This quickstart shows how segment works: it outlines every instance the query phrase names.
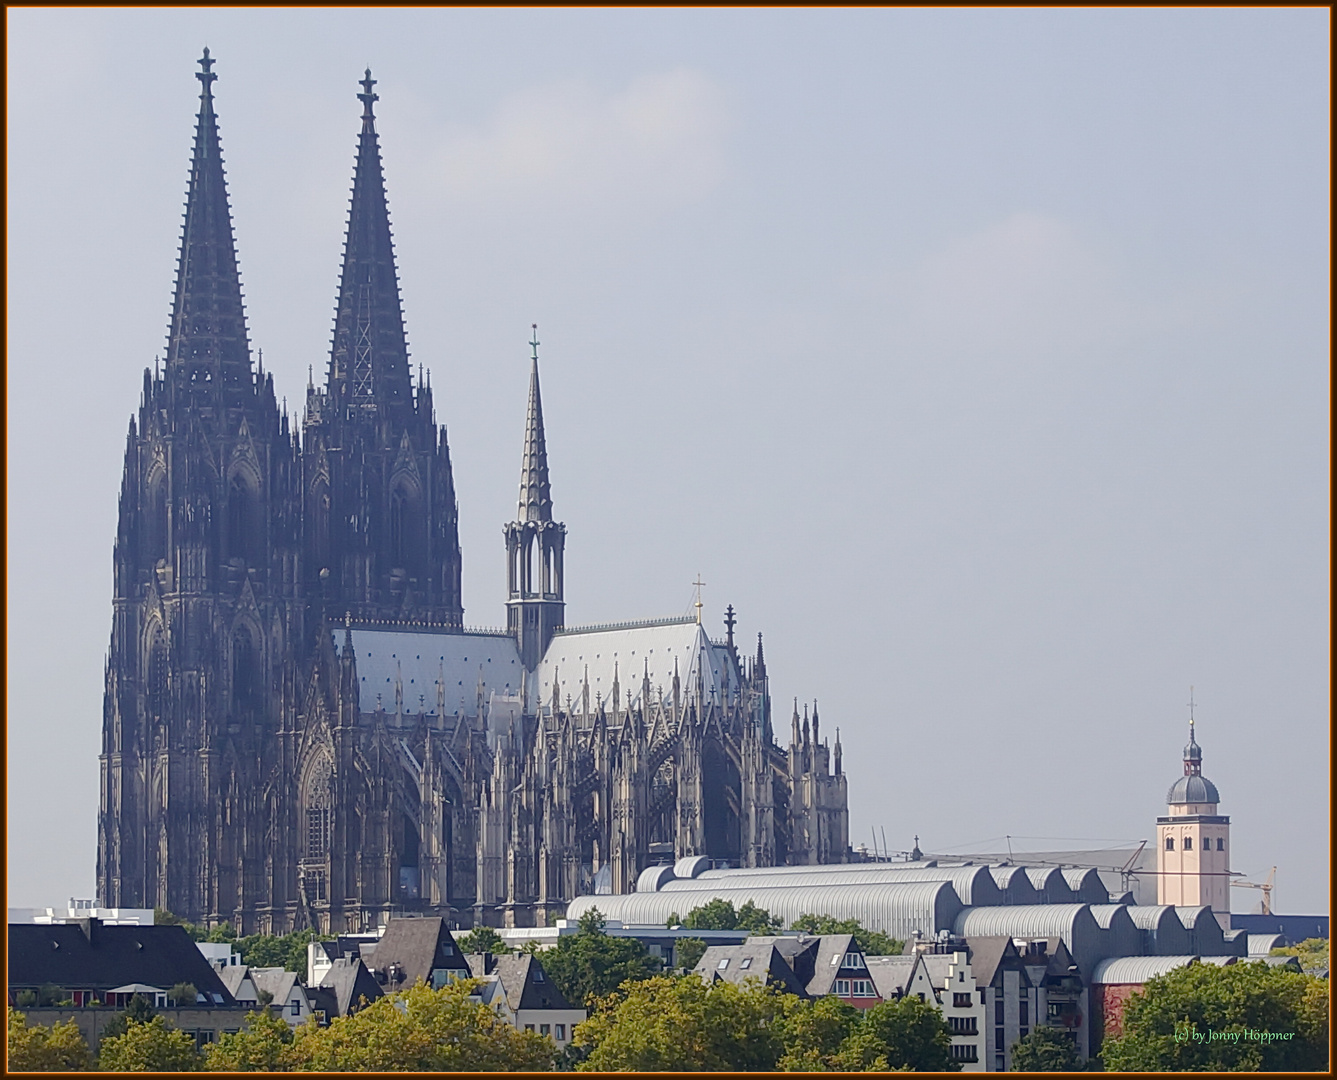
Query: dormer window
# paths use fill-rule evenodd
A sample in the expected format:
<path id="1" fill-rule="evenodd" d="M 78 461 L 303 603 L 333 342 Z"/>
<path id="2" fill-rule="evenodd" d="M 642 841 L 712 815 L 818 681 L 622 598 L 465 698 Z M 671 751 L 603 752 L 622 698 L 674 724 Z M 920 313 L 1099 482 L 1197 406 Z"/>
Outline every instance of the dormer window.
<path id="1" fill-rule="evenodd" d="M 844 955 L 843 966 L 848 968 L 861 969 L 866 966 L 863 955 L 858 952 L 849 952 Z"/>

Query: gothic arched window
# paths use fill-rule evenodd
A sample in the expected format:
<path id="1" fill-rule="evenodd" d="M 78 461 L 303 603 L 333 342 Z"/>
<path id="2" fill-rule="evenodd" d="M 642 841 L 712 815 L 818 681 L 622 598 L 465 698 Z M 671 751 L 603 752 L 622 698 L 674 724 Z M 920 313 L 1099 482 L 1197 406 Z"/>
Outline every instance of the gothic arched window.
<path id="1" fill-rule="evenodd" d="M 153 564 L 167 555 L 167 528 L 166 483 L 161 474 L 157 473 L 149 486 L 145 508 L 144 531 L 145 553 L 148 563 Z"/>
<path id="2" fill-rule="evenodd" d="M 1165 840 L 1165 850 L 1169 851 L 1173 851 L 1175 849 L 1173 837 L 1169 837 L 1167 836 Z"/>
<path id="3" fill-rule="evenodd" d="M 257 563 L 263 551 L 262 537 L 259 529 L 258 496 L 250 484 L 241 474 L 234 474 L 229 484 L 227 518 L 227 556 L 235 558 L 240 558 L 249 563 Z"/>
<path id="4" fill-rule="evenodd" d="M 329 853 L 331 826 L 331 769 L 328 759 L 322 756 L 308 770 L 303 786 L 303 804 L 305 831 L 304 855 L 306 859 L 322 859 Z"/>
<path id="5" fill-rule="evenodd" d="M 234 712 L 238 714 L 249 713 L 256 709 L 260 703 L 260 678 L 258 656 L 250 632 L 243 626 L 236 630 L 233 639 L 232 662 L 232 681 Z"/>
<path id="6" fill-rule="evenodd" d="M 420 495 L 415 486 L 407 482 L 400 482 L 394 486 L 390 494 L 389 515 L 389 554 L 392 567 L 405 569 L 415 576 L 420 570 L 421 554 L 425 540 Z"/>
<path id="7" fill-rule="evenodd" d="M 1193 846 L 1192 837 L 1185 837 L 1183 841 L 1183 850 L 1187 851 L 1192 850 Z"/>
<path id="8" fill-rule="evenodd" d="M 168 662 L 166 645 L 161 633 L 155 633 L 150 644 L 146 669 L 146 692 L 148 711 L 153 719 L 162 719 L 165 710 L 167 694 Z"/>

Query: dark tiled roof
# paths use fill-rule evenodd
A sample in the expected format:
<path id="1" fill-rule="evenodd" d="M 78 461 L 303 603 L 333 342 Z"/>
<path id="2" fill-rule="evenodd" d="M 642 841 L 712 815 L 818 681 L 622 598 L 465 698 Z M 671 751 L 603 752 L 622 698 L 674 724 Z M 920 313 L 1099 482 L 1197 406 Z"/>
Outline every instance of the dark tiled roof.
<path id="1" fill-rule="evenodd" d="M 384 995 L 384 991 L 359 958 L 342 957 L 335 960 L 322 980 L 317 992 L 319 999 L 328 1003 L 332 995 L 333 1004 L 312 1005 L 324 1010 L 331 1016 L 344 1016 L 359 1006 L 360 999 L 365 997 L 369 1003 Z"/>
<path id="2" fill-rule="evenodd" d="M 441 968 L 459 971 L 467 977 L 469 973 L 468 965 L 456 944 L 444 919 L 439 917 L 425 918 L 391 918 L 368 962 L 379 972 L 389 973 L 395 964 L 402 971 L 403 979 L 390 981 L 389 977 L 383 987 L 388 991 L 392 989 L 408 989 L 420 979 L 430 984 L 432 970 Z"/>
<path id="3" fill-rule="evenodd" d="M 1019 955 L 1010 936 L 977 936 L 966 939 L 972 972 L 978 987 L 995 985 L 995 977 L 1000 968 L 1018 965 Z M 1003 963 L 1011 960 L 1011 964 Z"/>
<path id="4" fill-rule="evenodd" d="M 131 983 L 142 983 L 168 989 L 179 983 L 189 983 L 207 995 L 219 995 L 225 1005 L 237 1004 L 220 977 L 182 927 L 158 925 L 105 925 L 96 920 L 80 920 L 61 924 L 10 924 L 8 930 L 8 978 L 10 988 L 31 988 L 49 984 L 72 989 L 108 990 Z"/>

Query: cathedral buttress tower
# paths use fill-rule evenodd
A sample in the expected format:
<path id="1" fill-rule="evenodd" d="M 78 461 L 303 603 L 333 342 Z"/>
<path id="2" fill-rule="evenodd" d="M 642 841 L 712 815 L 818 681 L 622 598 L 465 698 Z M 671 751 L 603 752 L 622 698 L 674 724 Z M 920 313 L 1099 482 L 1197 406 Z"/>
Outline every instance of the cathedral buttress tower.
<path id="1" fill-rule="evenodd" d="M 564 623 L 564 555 L 565 525 L 552 519 L 552 500 L 541 402 L 535 325 L 527 418 L 517 520 L 505 526 L 508 574 L 507 629 L 520 643 L 521 661 L 527 671 L 535 670 L 555 632 Z"/>
<path id="2" fill-rule="evenodd" d="M 108 907 L 163 907 L 194 921 L 234 923 L 242 909 L 266 903 L 263 809 L 258 797 L 274 754 L 282 709 L 282 660 L 294 635 L 301 637 L 301 608 L 292 599 L 297 576 L 298 521 L 289 510 L 298 450 L 275 401 L 272 379 L 252 366 L 213 95 L 213 62 L 205 49 L 191 172 L 164 369 L 147 371 L 137 420 L 132 417 L 127 441 L 114 560 L 114 614 L 105 695 L 98 867 L 98 901 Z"/>
<path id="3" fill-rule="evenodd" d="M 359 621 L 404 621 L 455 630 L 462 626 L 461 570 L 456 501 L 445 428 L 436 426 L 430 386 L 411 377 L 383 173 L 373 110 L 373 81 L 369 69 L 362 83 L 362 117 L 330 362 L 324 389 L 309 387 L 304 432 L 304 580 L 313 602 L 340 622 L 348 611 Z"/>

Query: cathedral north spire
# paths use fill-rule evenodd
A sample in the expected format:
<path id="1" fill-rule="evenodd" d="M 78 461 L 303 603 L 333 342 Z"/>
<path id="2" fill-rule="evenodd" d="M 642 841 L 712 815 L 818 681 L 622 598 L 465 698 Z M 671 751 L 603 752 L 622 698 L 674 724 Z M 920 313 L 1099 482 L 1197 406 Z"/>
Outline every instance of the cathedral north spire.
<path id="1" fill-rule="evenodd" d="M 533 324 L 533 331 L 530 382 L 518 512 L 518 521 L 552 522 L 552 503 L 543 419 L 538 368 L 538 354 L 537 325 Z"/>
<path id="2" fill-rule="evenodd" d="M 330 391 L 339 412 L 349 419 L 371 418 L 387 410 L 396 416 L 411 406 L 410 371 L 384 179 L 373 107 L 379 96 L 372 91 L 375 81 L 367 68 L 358 98 L 364 105 L 350 206 L 330 366 Z"/>
<path id="3" fill-rule="evenodd" d="M 215 403 L 217 396 L 251 389 L 251 367 L 239 272 L 212 90 L 214 61 L 206 47 L 199 62 L 200 101 L 167 348 L 167 367 L 192 400 L 201 405 Z"/>

